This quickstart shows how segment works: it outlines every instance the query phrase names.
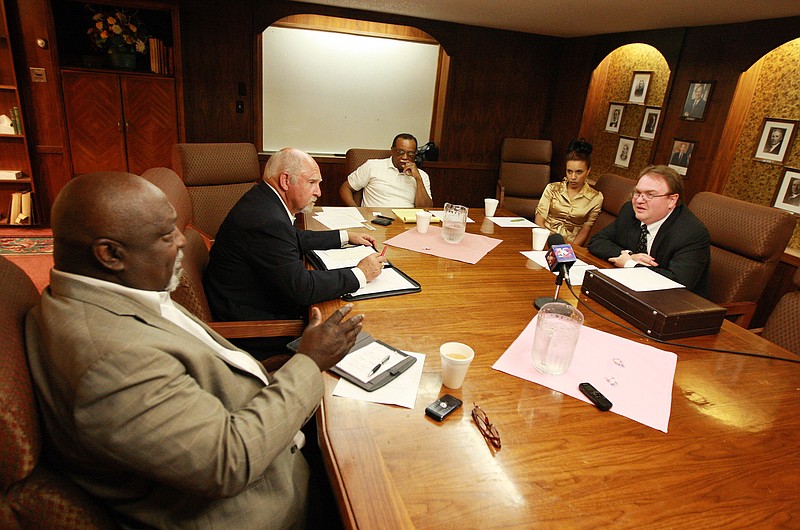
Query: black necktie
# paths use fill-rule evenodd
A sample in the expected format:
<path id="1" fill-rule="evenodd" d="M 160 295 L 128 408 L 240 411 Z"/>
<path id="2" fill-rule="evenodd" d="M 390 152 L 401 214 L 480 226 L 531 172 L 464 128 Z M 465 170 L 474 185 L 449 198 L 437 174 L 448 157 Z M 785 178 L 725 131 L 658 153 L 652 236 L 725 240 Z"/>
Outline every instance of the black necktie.
<path id="1" fill-rule="evenodd" d="M 642 223 L 641 228 L 640 236 L 637 248 L 637 253 L 641 253 L 648 254 L 647 247 L 648 230 L 646 224 Z"/>

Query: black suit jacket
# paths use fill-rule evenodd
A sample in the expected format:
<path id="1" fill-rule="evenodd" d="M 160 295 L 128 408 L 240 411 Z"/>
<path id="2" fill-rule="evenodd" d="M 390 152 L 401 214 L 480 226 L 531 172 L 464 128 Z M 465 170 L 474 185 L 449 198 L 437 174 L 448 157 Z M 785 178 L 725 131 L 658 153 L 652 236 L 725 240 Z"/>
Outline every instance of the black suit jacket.
<path id="1" fill-rule="evenodd" d="M 660 228 L 651 247 L 650 255 L 657 261 L 659 267 L 651 267 L 655 272 L 680 283 L 698 295 L 706 296 L 708 289 L 708 272 L 710 260 L 710 237 L 706 227 L 682 204 L 675 208 Z M 623 207 L 618 218 L 595 235 L 590 241 L 588 248 L 592 254 L 604 260 L 618 256 L 622 250 L 635 250 L 638 244 L 641 223 L 635 216 L 632 205 L 629 201 Z"/>
<path id="2" fill-rule="evenodd" d="M 205 289 L 214 318 L 220 320 L 271 320 L 289 318 L 306 318 L 309 305 L 341 296 L 359 289 L 358 279 L 350 269 L 319 271 L 306 269 L 302 258 L 307 250 L 339 248 L 341 244 L 339 231 L 312 231 L 298 230 L 293 226 L 279 197 L 265 182 L 260 182 L 244 195 L 232 209 L 220 227 L 210 253 L 210 257 L 204 278 Z"/>

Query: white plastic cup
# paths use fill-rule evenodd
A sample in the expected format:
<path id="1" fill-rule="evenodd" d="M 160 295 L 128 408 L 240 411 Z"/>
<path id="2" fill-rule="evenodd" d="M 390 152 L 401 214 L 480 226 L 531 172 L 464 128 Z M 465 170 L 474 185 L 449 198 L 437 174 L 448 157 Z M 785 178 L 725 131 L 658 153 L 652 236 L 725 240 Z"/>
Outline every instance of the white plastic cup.
<path id="1" fill-rule="evenodd" d="M 532 353 L 532 360 L 535 368 L 542 373 L 552 375 L 558 375 L 566 372 L 571 363 L 584 318 L 581 312 L 571 305 L 563 302 L 550 302 L 541 307 L 538 313 Z"/>
<path id="2" fill-rule="evenodd" d="M 416 228 L 419 233 L 427 233 L 430 223 L 432 216 L 431 212 L 423 211 L 421 212 L 416 212 Z"/>
<path id="3" fill-rule="evenodd" d="M 532 247 L 534 251 L 540 251 L 544 249 L 545 245 L 550 234 L 549 230 L 540 227 L 532 228 Z"/>
<path id="4" fill-rule="evenodd" d="M 474 357 L 474 350 L 466 344 L 455 342 L 448 342 L 440 345 L 440 354 L 442 366 L 442 381 L 445 387 L 452 389 L 459 389 L 462 385 L 469 367 Z"/>
<path id="5" fill-rule="evenodd" d="M 485 217 L 491 217 L 495 215 L 496 209 L 499 203 L 499 199 L 489 198 L 485 198 L 484 202 L 485 202 Z"/>

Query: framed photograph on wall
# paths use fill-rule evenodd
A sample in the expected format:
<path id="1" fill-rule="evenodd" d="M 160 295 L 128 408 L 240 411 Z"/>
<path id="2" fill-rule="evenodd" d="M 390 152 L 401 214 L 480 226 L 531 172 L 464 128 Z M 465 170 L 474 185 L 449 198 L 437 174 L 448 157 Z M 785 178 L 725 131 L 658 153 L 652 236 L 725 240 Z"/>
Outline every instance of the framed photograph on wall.
<path id="1" fill-rule="evenodd" d="M 772 205 L 775 207 L 784 209 L 796 214 L 800 215 L 800 170 L 791 168 L 785 168 L 775 193 Z"/>
<path id="2" fill-rule="evenodd" d="M 782 163 L 794 139 L 797 122 L 796 120 L 788 120 L 773 118 L 765 118 L 762 128 L 762 132 L 758 143 L 756 149 L 754 157 L 757 160 L 776 163 Z"/>
<path id="3" fill-rule="evenodd" d="M 621 104 L 610 103 L 605 127 L 604 131 L 608 132 L 619 133 L 621 121 L 625 105 Z"/>
<path id="4" fill-rule="evenodd" d="M 705 116 L 706 110 L 710 97 L 713 86 L 713 82 L 699 81 L 690 81 L 681 116 L 681 119 L 695 121 L 702 121 Z"/>
<path id="5" fill-rule="evenodd" d="M 643 104 L 645 101 L 649 86 L 652 74 L 652 72 L 646 71 L 638 71 L 634 73 L 630 90 L 629 98 L 629 102 Z"/>
<path id="6" fill-rule="evenodd" d="M 675 138 L 673 142 L 673 145 L 668 166 L 685 177 L 686 176 L 691 159 L 696 147 L 696 142 L 689 140 L 679 139 Z"/>
<path id="7" fill-rule="evenodd" d="M 657 107 L 647 107 L 644 114 L 639 135 L 642 139 L 652 140 L 654 139 L 660 115 L 661 109 Z"/>
<path id="8" fill-rule="evenodd" d="M 614 165 L 620 167 L 625 168 L 629 167 L 635 142 L 633 138 L 621 136 L 619 140 L 615 158 Z"/>

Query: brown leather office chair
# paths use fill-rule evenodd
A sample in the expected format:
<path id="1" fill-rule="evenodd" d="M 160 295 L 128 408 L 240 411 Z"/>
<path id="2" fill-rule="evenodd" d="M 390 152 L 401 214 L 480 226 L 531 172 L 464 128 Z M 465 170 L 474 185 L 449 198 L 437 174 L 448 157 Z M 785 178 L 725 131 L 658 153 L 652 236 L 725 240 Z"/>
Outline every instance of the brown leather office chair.
<path id="1" fill-rule="evenodd" d="M 586 240 L 587 245 L 592 236 L 606 226 L 613 222 L 618 216 L 621 209 L 624 204 L 630 201 L 632 192 L 636 184 L 635 180 L 609 173 L 600 176 L 593 187 L 603 194 L 603 201 L 601 211 L 597 219 L 590 230 L 589 236 Z"/>
<path id="2" fill-rule="evenodd" d="M 701 192 L 694 196 L 688 207 L 709 230 L 711 241 L 711 256 L 708 299 L 728 309 L 728 317 L 743 327 L 748 327 L 759 299 L 775 269 L 789 241 L 796 225 L 796 221 L 790 212 L 743 201 L 709 192 Z"/>
<path id="3" fill-rule="evenodd" d="M 116 528 L 106 508 L 96 501 L 65 476 L 48 467 L 40 458 L 42 450 L 42 436 L 32 383 L 24 350 L 24 321 L 26 312 L 38 302 L 39 294 L 33 283 L 23 271 L 5 258 L 0 257 L 0 290 L 3 294 L 3 302 L 0 306 L 0 331 L 4 339 L 0 342 L 0 448 L 0 488 L 2 495 L 0 502 L 0 529 L 45 529 L 105 529 Z"/>
<path id="4" fill-rule="evenodd" d="M 246 191 L 261 179 L 258 156 L 255 146 L 249 143 L 186 143 L 173 145 L 172 164 L 175 171 L 183 180 L 189 193 L 193 207 L 193 224 L 211 239 L 215 237 L 218 229 L 230 210 Z"/>
<path id="5" fill-rule="evenodd" d="M 143 177 L 162 189 L 175 208 L 178 215 L 178 227 L 183 231 L 187 241 L 183 250 L 182 273 L 179 286 L 170 297 L 188 310 L 225 338 L 257 338 L 264 337 L 301 336 L 306 323 L 302 320 L 243 321 L 231 322 L 214 321 L 203 286 L 203 277 L 209 258 L 209 243 L 204 234 L 194 228 L 191 215 L 192 210 L 189 193 L 176 173 L 168 168 L 153 168 L 143 173 Z M 273 356 L 263 362 L 269 371 L 274 371 L 290 358 L 289 354 Z"/>
<path id="6" fill-rule="evenodd" d="M 498 207 L 507 209 L 518 215 L 533 219 L 540 198 L 545 188 L 550 181 L 551 170 L 550 165 L 552 157 L 552 142 L 548 140 L 542 140 L 511 138 L 504 138 L 501 150 L 501 158 L 497 188 Z"/>
<path id="7" fill-rule="evenodd" d="M 345 156 L 345 178 L 368 160 L 373 159 L 383 159 L 391 156 L 391 150 L 387 149 L 377 149 L 355 148 L 347 149 Z M 353 193 L 356 204 L 361 206 L 362 202 L 363 190 L 358 190 Z"/>
<path id="8" fill-rule="evenodd" d="M 798 269 L 793 276 L 792 280 L 795 287 L 794 291 L 786 294 L 781 298 L 773 311 L 768 318 L 761 334 L 766 339 L 800 356 L 800 269 Z"/>

